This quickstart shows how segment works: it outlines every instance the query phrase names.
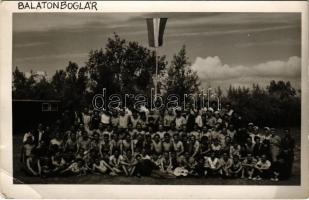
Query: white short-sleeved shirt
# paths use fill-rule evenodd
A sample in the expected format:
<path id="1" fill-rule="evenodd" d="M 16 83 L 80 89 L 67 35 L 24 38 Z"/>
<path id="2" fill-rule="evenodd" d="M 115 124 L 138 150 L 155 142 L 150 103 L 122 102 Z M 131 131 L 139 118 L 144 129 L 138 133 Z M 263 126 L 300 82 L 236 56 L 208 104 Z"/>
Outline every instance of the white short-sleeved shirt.
<path id="1" fill-rule="evenodd" d="M 179 131 L 182 127 L 182 125 L 186 124 L 186 119 L 185 118 L 181 116 L 182 117 L 176 117 L 175 122 L 177 131 L 178 129 Z"/>
<path id="2" fill-rule="evenodd" d="M 110 122 L 110 116 L 104 113 L 101 115 L 101 123 L 105 124 L 109 124 Z"/>
<path id="3" fill-rule="evenodd" d="M 128 124 L 128 122 L 129 118 L 128 115 L 121 116 L 120 114 L 119 119 L 119 128 L 127 128 Z"/>

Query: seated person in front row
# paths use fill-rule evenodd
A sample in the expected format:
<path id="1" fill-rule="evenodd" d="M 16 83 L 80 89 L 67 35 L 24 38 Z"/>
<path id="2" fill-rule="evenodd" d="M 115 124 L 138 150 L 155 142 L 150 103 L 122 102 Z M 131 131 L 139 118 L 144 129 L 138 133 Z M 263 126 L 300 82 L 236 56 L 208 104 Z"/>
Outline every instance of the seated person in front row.
<path id="1" fill-rule="evenodd" d="M 67 175 L 67 176 L 71 175 L 75 175 L 79 176 L 84 175 L 86 174 L 87 168 L 86 169 L 85 164 L 83 160 L 82 159 L 78 159 L 75 161 L 65 169 L 61 171 L 60 170 L 60 174 Z"/>
<path id="2" fill-rule="evenodd" d="M 214 152 L 212 152 L 210 157 L 207 157 L 206 160 L 205 164 L 207 172 L 207 175 L 214 176 L 218 175 L 219 173 L 220 167 L 220 163 L 218 158 L 216 157 Z"/>
<path id="3" fill-rule="evenodd" d="M 239 156 L 235 154 L 233 157 L 233 161 L 231 167 L 229 169 L 229 173 L 231 178 L 239 178 L 241 176 L 242 170 L 242 164 L 240 160 L 239 161 Z"/>
<path id="4" fill-rule="evenodd" d="M 242 178 L 243 178 L 247 177 L 250 181 L 253 177 L 253 175 L 255 168 L 256 162 L 257 162 L 255 158 L 251 155 L 253 154 L 247 154 L 247 157 L 243 160 L 242 164 L 243 168 L 242 173 Z"/>
<path id="5" fill-rule="evenodd" d="M 233 163 L 233 161 L 229 156 L 229 154 L 225 152 L 220 160 L 220 173 L 223 178 L 231 177 L 230 176 L 230 169 Z"/>
<path id="6" fill-rule="evenodd" d="M 259 161 L 256 163 L 255 168 L 255 178 L 254 176 L 253 180 L 262 180 L 263 177 L 264 179 L 269 177 L 270 173 L 271 162 L 270 161 L 266 159 L 266 155 L 262 155 Z"/>
<path id="7" fill-rule="evenodd" d="M 118 150 L 115 150 L 113 154 L 113 155 L 110 156 L 110 158 L 109 163 L 112 169 L 113 173 L 111 174 L 116 175 L 117 175 L 121 173 L 122 173 L 122 162 L 124 159 L 122 155 L 121 156 Z"/>
<path id="8" fill-rule="evenodd" d="M 109 172 L 113 172 L 113 168 L 106 162 L 102 159 L 101 161 L 99 158 L 95 158 L 95 160 L 92 167 L 92 171 L 95 172 L 102 174 L 107 174 Z"/>

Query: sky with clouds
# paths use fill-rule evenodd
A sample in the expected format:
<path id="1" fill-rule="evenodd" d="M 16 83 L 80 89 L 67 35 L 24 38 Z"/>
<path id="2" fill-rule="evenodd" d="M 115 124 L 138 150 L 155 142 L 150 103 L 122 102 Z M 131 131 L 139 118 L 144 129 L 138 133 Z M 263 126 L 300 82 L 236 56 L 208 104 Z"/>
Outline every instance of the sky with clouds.
<path id="1" fill-rule="evenodd" d="M 226 88 L 231 84 L 235 86 L 250 86 L 254 83 L 258 83 L 264 86 L 268 84 L 270 80 L 281 80 L 290 81 L 296 88 L 300 88 L 301 66 L 301 19 L 299 13 L 99 13 L 18 13 L 14 13 L 13 18 L 13 67 L 17 66 L 23 71 L 44 71 L 51 76 L 56 70 L 65 68 L 70 60 L 76 62 L 82 67 L 86 61 L 90 49 L 104 48 L 107 40 L 115 32 L 125 39 L 131 41 L 136 41 L 143 45 L 148 46 L 147 32 L 145 18 L 150 17 L 168 17 L 164 38 L 164 45 L 159 50 L 159 54 L 167 56 L 169 62 L 173 55 L 178 52 L 182 45 L 186 45 L 192 68 L 197 71 L 202 83 L 202 87 L 219 86 Z"/>

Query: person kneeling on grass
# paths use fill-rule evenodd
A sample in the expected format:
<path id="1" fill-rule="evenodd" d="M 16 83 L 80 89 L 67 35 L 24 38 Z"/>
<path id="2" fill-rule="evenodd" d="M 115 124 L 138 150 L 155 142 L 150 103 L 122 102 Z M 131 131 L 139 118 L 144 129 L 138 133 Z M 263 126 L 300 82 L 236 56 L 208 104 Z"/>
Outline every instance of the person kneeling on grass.
<path id="1" fill-rule="evenodd" d="M 256 163 L 256 159 L 253 158 L 252 154 L 247 154 L 247 157 L 243 160 L 242 164 L 243 168 L 242 173 L 242 178 L 248 177 L 249 181 L 250 180 L 252 179 L 255 168 Z"/>
<path id="2" fill-rule="evenodd" d="M 230 168 L 229 167 L 229 171 L 230 177 L 235 178 L 239 178 L 241 176 L 242 168 L 242 164 L 239 159 L 239 156 L 238 155 L 234 155 L 233 158 L 233 162 Z"/>
<path id="3" fill-rule="evenodd" d="M 255 172 L 256 176 L 252 179 L 255 180 L 262 180 L 262 178 L 268 178 L 269 176 L 269 171 L 271 166 L 271 162 L 270 161 L 266 159 L 266 155 L 264 154 L 263 154 L 258 162 L 256 163 L 255 168 Z"/>

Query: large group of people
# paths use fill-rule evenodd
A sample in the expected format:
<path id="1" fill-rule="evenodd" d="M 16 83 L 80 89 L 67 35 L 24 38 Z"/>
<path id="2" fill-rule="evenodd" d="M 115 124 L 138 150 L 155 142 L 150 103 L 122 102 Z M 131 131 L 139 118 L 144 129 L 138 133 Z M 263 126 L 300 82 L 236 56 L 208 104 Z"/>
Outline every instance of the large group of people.
<path id="1" fill-rule="evenodd" d="M 97 111 L 86 108 L 80 113 L 64 111 L 61 117 L 54 123 L 49 125 L 39 123 L 37 127 L 25 133 L 23 139 L 23 145 L 20 159 L 23 164 L 23 168 L 28 175 L 41 177 L 66 176 L 93 174 L 103 174 L 111 176 L 150 176 L 160 178 L 173 178 L 185 176 L 202 177 L 242 178 L 258 181 L 264 179 L 275 181 L 287 179 L 291 176 L 294 156 L 294 139 L 289 130 L 284 130 L 284 135 L 280 137 L 275 128 L 259 127 L 252 122 L 248 123 L 232 109 L 231 105 L 227 104 L 219 110 L 211 106 L 199 109 L 190 108 L 184 109 L 179 107 L 162 110 L 151 110 L 143 106 L 136 108 L 117 107 L 113 109 Z"/>

